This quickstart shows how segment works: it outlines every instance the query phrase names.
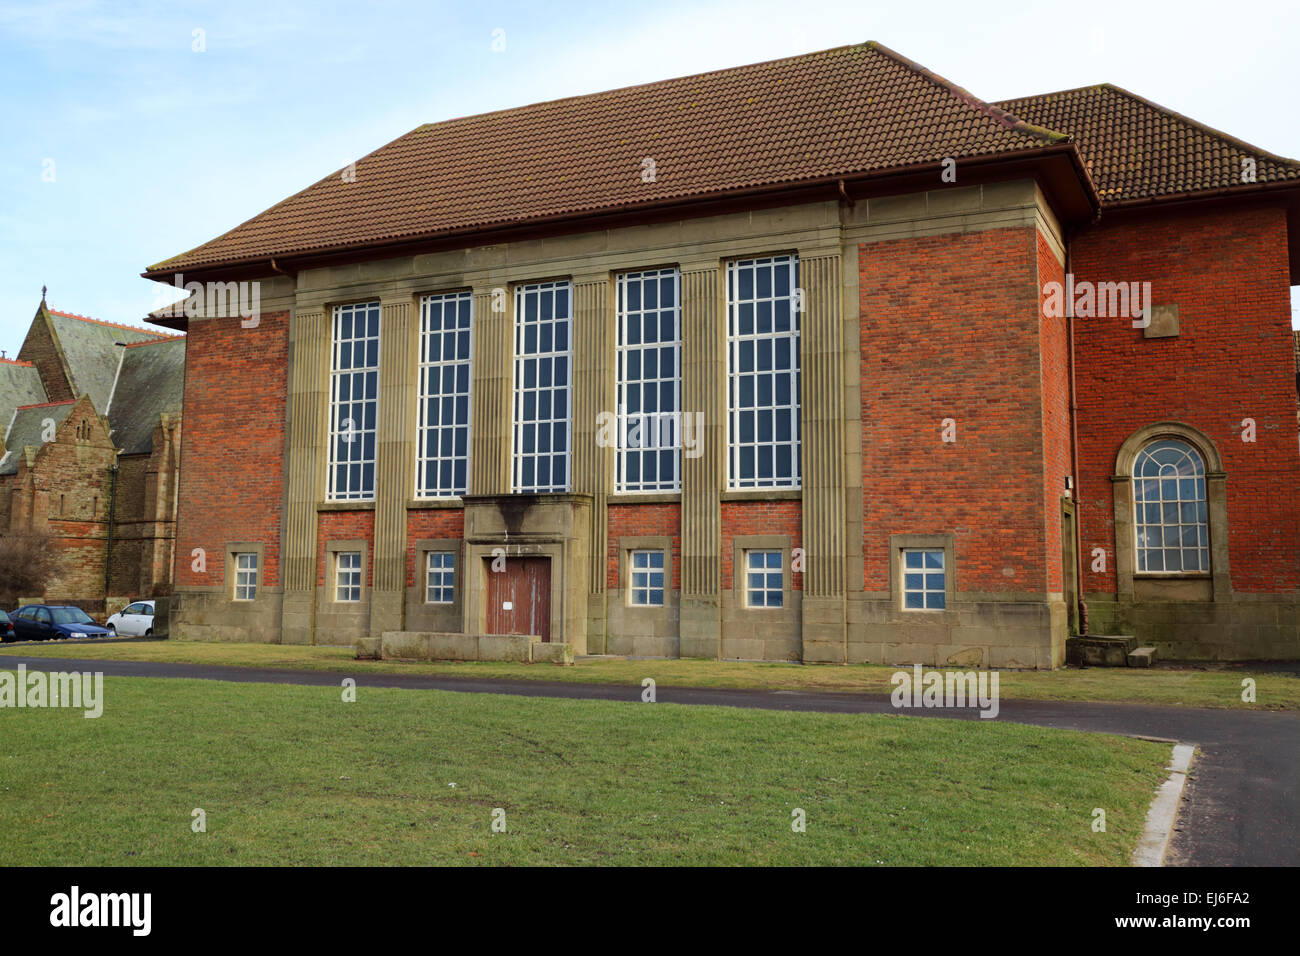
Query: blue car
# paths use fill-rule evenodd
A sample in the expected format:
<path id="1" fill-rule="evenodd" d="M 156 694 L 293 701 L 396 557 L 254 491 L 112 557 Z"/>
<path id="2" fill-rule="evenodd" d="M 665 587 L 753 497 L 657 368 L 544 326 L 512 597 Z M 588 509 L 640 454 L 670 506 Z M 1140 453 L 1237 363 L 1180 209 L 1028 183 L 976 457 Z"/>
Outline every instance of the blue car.
<path id="1" fill-rule="evenodd" d="M 105 637 L 111 636 L 109 630 L 96 624 L 84 611 L 74 606 L 28 605 L 20 608 L 12 615 L 14 630 L 12 639 L 17 641 L 59 639 L 79 639 Z"/>

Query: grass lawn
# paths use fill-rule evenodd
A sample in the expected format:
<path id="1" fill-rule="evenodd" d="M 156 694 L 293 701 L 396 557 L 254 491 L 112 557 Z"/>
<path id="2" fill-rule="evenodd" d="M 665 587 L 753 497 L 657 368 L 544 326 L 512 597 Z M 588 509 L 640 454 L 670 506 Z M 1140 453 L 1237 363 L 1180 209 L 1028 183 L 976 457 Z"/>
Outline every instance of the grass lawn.
<path id="1" fill-rule="evenodd" d="M 340 689 L 106 676 L 102 718 L 62 709 L 0 709 L 0 865 L 519 864 L 818 864 L 886 865 L 1127 864 L 1169 757 L 1169 746 L 1139 740 L 982 721 L 798 713 L 360 688 L 355 703 L 344 703 Z M 207 833 L 191 832 L 192 809 L 206 811 Z M 806 833 L 791 831 L 792 809 L 806 811 Z M 1106 809 L 1107 832 L 1091 831 L 1095 807 Z M 506 833 L 491 832 L 493 809 L 505 810 Z"/>
<path id="2" fill-rule="evenodd" d="M 891 690 L 890 677 L 900 668 L 868 665 L 807 665 L 787 663 L 723 662 L 690 659 L 664 660 L 588 659 L 569 667 L 483 662 L 444 662 L 436 663 L 357 661 L 349 647 L 188 642 L 171 640 L 145 643 L 85 644 L 34 644 L 4 648 L 4 652 L 22 655 L 308 669 L 346 674 L 391 673 L 592 682 L 640 686 L 642 679 L 650 676 L 663 686 L 683 686 L 886 693 Z M 1251 671 L 1248 665 L 1208 665 L 1200 667 L 1140 669 L 1100 668 L 1000 672 L 1000 695 L 1004 699 L 1075 700 L 1274 710 L 1300 709 L 1300 677 Z M 1249 677 L 1256 681 L 1256 702 L 1242 703 L 1242 679 Z"/>

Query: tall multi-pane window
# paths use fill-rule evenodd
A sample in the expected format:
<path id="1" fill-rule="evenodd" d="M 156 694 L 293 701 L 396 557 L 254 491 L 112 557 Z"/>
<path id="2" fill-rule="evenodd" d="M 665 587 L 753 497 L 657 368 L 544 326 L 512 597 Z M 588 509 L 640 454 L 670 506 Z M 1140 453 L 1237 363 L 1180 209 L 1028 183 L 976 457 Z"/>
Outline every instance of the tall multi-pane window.
<path id="1" fill-rule="evenodd" d="M 1136 569 L 1138 573 L 1210 572 L 1205 466 L 1199 452 L 1186 442 L 1165 438 L 1148 445 L 1136 456 L 1133 475 L 1137 561 Z"/>
<path id="2" fill-rule="evenodd" d="M 335 307 L 333 317 L 328 485 L 328 497 L 332 500 L 366 500 L 375 498 L 375 476 L 380 316 L 380 303 L 372 302 Z"/>
<path id="3" fill-rule="evenodd" d="M 618 402 L 618 453 L 616 459 L 616 489 L 621 492 L 676 491 L 680 489 L 680 315 L 679 276 L 676 269 L 667 269 L 621 274 L 618 278 L 618 343 L 617 366 Z"/>
<path id="4" fill-rule="evenodd" d="M 471 365 L 472 293 L 462 292 L 427 296 L 421 299 L 421 329 L 418 426 L 418 454 L 416 492 L 418 498 L 443 498 L 464 495 L 468 489 Z"/>
<path id="5" fill-rule="evenodd" d="M 259 555 L 255 552 L 246 552 L 233 554 L 234 577 L 233 599 L 237 601 L 250 601 L 255 600 L 258 582 L 258 561 Z"/>
<path id="6" fill-rule="evenodd" d="M 728 338 L 729 488 L 800 487 L 799 415 L 800 411 L 800 317 L 796 295 L 798 284 L 798 261 L 794 254 L 731 262 L 727 270 Z"/>
<path id="7" fill-rule="evenodd" d="M 362 552 L 338 552 L 335 557 L 335 582 L 336 588 L 335 601 L 348 603 L 361 601 L 362 587 Z"/>
<path id="8" fill-rule="evenodd" d="M 515 412 L 513 466 L 513 487 L 516 492 L 566 492 L 569 488 L 571 352 L 570 337 L 572 291 L 570 282 L 562 281 L 522 285 L 515 290 Z"/>

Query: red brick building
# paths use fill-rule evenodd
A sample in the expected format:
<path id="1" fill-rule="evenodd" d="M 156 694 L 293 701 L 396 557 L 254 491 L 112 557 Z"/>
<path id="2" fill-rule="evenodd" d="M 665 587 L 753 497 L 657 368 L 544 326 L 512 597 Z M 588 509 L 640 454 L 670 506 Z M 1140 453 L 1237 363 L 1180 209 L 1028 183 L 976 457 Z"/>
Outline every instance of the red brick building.
<path id="1" fill-rule="evenodd" d="M 133 599 L 163 596 L 170 593 L 185 347 L 185 338 L 53 310 L 42 299 L 16 358 L 0 360 L 0 533 L 49 532 L 58 554 L 57 571 L 42 592 L 21 597 L 76 604 L 94 613 Z"/>
<path id="2" fill-rule="evenodd" d="M 514 633 L 583 653 L 1057 667 L 1070 632 L 1131 633 L 1172 657 L 1293 658 L 1300 656 L 1300 518 L 1291 496 L 1300 475 L 1289 287 L 1300 279 L 1300 166 L 1109 85 L 990 104 L 875 43 L 423 126 L 205 245 L 147 269 L 150 279 L 258 285 L 260 316 L 160 318 L 189 334 L 174 622 L 187 637 L 346 644 L 434 656 L 518 656 Z"/>

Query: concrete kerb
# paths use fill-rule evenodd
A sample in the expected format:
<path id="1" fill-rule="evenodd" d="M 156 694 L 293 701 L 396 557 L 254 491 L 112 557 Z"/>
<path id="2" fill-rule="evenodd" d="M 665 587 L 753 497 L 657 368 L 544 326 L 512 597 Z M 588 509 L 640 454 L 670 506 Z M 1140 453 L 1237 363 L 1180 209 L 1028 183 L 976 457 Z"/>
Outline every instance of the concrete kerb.
<path id="1" fill-rule="evenodd" d="M 1168 778 L 1159 788 L 1149 809 L 1143 833 L 1131 860 L 1134 866 L 1149 867 L 1163 866 L 1166 853 L 1170 842 L 1180 806 L 1188 772 L 1194 757 L 1195 744 L 1174 743 Z"/>

